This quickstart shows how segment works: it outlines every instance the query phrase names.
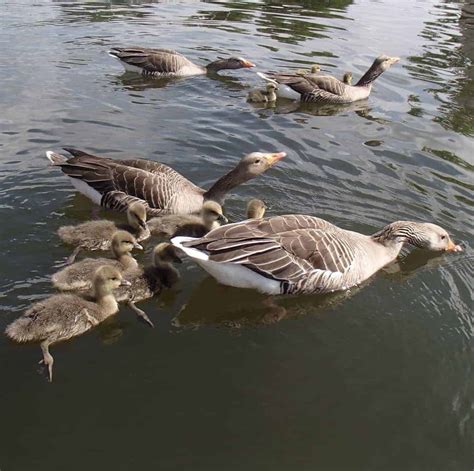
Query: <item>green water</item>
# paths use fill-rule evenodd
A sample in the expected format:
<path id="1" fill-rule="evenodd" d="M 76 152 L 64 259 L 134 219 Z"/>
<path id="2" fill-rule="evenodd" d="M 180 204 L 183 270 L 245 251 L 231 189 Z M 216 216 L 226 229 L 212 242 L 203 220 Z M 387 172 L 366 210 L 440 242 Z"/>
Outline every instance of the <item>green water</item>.
<path id="1" fill-rule="evenodd" d="M 156 324 L 155 330 L 146 327 L 127 309 L 86 335 L 51 348 L 56 361 L 54 383 L 48 384 L 36 363 L 42 355 L 38 346 L 18 346 L 0 335 L 0 471 L 109 469 L 306 471 L 321 470 L 473 471 L 474 463 L 473 171 L 474 167 L 474 9 L 465 2 L 416 1 L 161 2 L 44 2 L 0 0 L 0 312 L 0 331 L 33 302 L 51 293 L 49 277 L 71 253 L 54 234 L 59 226 L 90 219 L 93 206 L 57 170 L 48 166 L 44 152 L 70 146 L 117 158 L 136 156 L 165 162 L 205 188 L 230 169 L 243 154 L 254 150 L 285 151 L 289 155 L 268 173 L 233 191 L 226 203 L 226 214 L 234 221 L 242 217 L 248 198 L 263 197 L 271 214 L 306 213 L 317 215 L 348 229 L 369 233 L 396 219 L 436 221 L 466 248 L 462 254 L 442 255 L 408 252 L 361 288 L 333 296 L 276 299 L 274 306 L 256 292 L 222 287 L 188 260 L 182 266 L 182 282 L 162 297 L 141 304 Z M 318 62 L 324 71 L 339 76 L 349 69 L 357 80 L 379 53 L 401 56 L 401 61 L 379 78 L 368 101 L 341 108 L 320 108 L 282 103 L 270 108 L 249 105 L 245 100 L 248 89 L 261 83 L 253 70 L 224 71 L 219 78 L 197 77 L 169 82 L 145 80 L 124 71 L 106 52 L 111 45 L 135 45 L 175 48 L 200 64 L 232 53 L 256 62 L 258 71 L 297 69 Z"/>

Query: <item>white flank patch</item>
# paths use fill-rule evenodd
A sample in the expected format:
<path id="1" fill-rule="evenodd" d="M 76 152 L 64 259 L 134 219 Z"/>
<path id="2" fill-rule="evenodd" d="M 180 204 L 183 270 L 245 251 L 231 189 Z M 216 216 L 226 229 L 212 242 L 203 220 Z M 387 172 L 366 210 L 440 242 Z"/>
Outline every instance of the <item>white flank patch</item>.
<path id="1" fill-rule="evenodd" d="M 225 285 L 241 288 L 251 288 L 267 294 L 281 294 L 280 282 L 265 277 L 241 265 L 233 263 L 222 263 L 210 261 L 208 255 L 201 251 L 195 248 L 183 247 L 182 243 L 188 241 L 197 239 L 190 237 L 176 237 L 170 240 L 176 246 L 192 258 L 206 271 L 218 281 Z"/>
<path id="2" fill-rule="evenodd" d="M 68 177 L 75 188 L 81 193 L 87 197 L 95 203 L 95 204 L 100 205 L 101 200 L 102 196 L 100 193 L 85 182 L 76 178 Z"/>

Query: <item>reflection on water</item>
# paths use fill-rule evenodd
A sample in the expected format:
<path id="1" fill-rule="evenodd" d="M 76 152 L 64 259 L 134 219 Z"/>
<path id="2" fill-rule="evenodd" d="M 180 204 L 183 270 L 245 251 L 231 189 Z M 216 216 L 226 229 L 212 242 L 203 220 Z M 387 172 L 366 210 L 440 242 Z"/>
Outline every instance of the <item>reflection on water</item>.
<path id="1" fill-rule="evenodd" d="M 201 186 L 208 187 L 245 153 L 263 149 L 287 151 L 288 157 L 266 174 L 232 192 L 224 210 L 231 221 L 242 219 L 246 201 L 253 196 L 266 200 L 269 214 L 311 213 L 349 229 L 371 234 L 395 219 L 429 220 L 444 226 L 466 249 L 462 254 L 448 255 L 409 251 L 358 289 L 326 296 L 268 298 L 255 292 L 220 286 L 188 260 L 182 265 L 182 283 L 158 298 L 140 304 L 157 326 L 153 330 L 142 325 L 128 308 L 84 337 L 56 346 L 55 383 L 48 386 L 36 372 L 37 346 L 15 346 L 0 336 L 3 413 L 1 470 L 56 469 L 61 461 L 73 470 L 91 466 L 107 468 L 212 469 L 435 470 L 471 470 L 474 437 L 472 412 L 474 348 L 473 287 L 474 262 L 473 133 L 473 11 L 468 2 L 414 1 L 237 1 L 200 2 L 170 1 L 19 2 L 6 0 L 0 16 L 0 44 L 4 59 L 0 76 L 0 206 L 2 249 L 0 256 L 0 330 L 31 303 L 51 293 L 49 277 L 71 252 L 54 234 L 59 226 L 89 220 L 94 205 L 73 190 L 61 173 L 47 165 L 45 150 L 70 146 L 117 158 L 144 157 L 167 163 Z M 128 73 L 105 52 L 113 45 L 135 45 L 175 48 L 199 64 L 220 56 L 241 55 L 257 63 L 257 71 L 298 69 L 318 62 L 324 72 L 336 75 L 352 70 L 355 82 L 380 53 L 402 56 L 402 61 L 378 79 L 368 101 L 340 107 L 326 107 L 282 101 L 266 106 L 247 104 L 247 91 L 264 85 L 252 70 L 224 71 L 217 75 L 174 80 L 150 80 Z M 99 217 L 121 218 L 102 210 Z M 148 262 L 149 252 L 139 255 L 140 262 Z"/>

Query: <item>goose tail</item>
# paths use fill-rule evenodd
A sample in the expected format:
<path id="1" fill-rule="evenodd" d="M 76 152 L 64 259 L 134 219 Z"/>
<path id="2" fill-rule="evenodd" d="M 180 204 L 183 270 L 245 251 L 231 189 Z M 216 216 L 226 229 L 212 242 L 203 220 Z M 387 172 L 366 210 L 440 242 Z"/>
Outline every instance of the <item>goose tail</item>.
<path id="1" fill-rule="evenodd" d="M 67 159 L 66 157 L 60 154 L 50 151 L 46 151 L 46 156 L 51 163 L 51 165 L 57 166 L 66 163 Z"/>
<path id="2" fill-rule="evenodd" d="M 195 248 L 188 247 L 182 244 L 191 241 L 198 240 L 197 238 L 182 236 L 178 236 L 171 239 L 171 243 L 176 247 L 185 253 L 185 254 L 194 259 L 207 261 L 209 258 L 208 254 L 202 251 Z"/>
<path id="3" fill-rule="evenodd" d="M 278 82 L 275 80 L 271 78 L 265 74 L 261 72 L 257 72 L 257 75 L 266 81 L 270 83 L 272 83 L 278 86 Z"/>

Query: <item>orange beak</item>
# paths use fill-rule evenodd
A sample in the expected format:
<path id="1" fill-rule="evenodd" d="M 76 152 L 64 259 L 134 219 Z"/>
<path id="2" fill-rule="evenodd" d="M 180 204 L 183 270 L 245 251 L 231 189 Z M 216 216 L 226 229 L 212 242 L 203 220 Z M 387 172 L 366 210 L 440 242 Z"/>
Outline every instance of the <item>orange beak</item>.
<path id="1" fill-rule="evenodd" d="M 279 152 L 277 153 L 270 153 L 266 154 L 266 157 L 271 165 L 273 165 L 283 158 L 287 155 L 286 152 Z"/>
<path id="2" fill-rule="evenodd" d="M 446 249 L 446 251 L 455 252 L 460 252 L 463 250 L 461 246 L 460 245 L 456 245 L 452 240 L 449 240 L 448 245 Z"/>
<path id="3" fill-rule="evenodd" d="M 251 62 L 245 59 L 242 59 L 241 62 L 244 68 L 249 68 L 256 67 L 254 66 L 256 65 Z"/>

